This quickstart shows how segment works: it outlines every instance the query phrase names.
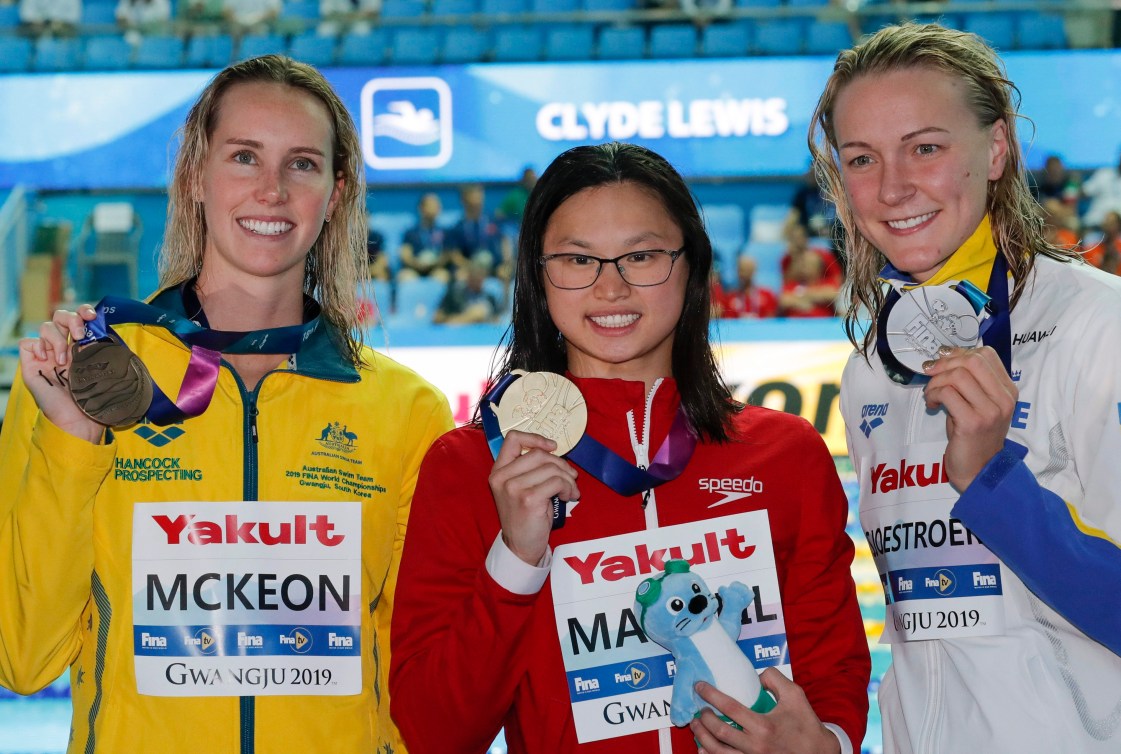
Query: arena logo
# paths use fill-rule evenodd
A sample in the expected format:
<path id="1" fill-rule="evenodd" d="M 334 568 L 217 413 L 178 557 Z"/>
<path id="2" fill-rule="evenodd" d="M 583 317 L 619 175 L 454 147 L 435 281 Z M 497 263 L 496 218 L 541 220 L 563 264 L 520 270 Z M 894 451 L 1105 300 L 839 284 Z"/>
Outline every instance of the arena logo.
<path id="1" fill-rule="evenodd" d="M 356 449 L 355 445 L 358 437 L 356 433 L 349 431 L 348 426 L 338 421 L 329 422 L 321 431 L 317 441 L 322 446 L 331 450 L 346 453 L 352 453 Z"/>
<path id="2" fill-rule="evenodd" d="M 384 170 L 422 170 L 440 168 L 448 163 L 453 152 L 452 91 L 444 80 L 434 77 L 373 78 L 365 84 L 361 92 L 360 117 L 362 148 L 365 161 L 372 168 Z"/>
<path id="3" fill-rule="evenodd" d="M 137 435 L 155 447 L 163 447 L 187 433 L 181 427 L 181 421 L 162 429 L 153 428 L 149 420 L 145 418 L 143 421 L 132 430 L 133 434 Z"/>

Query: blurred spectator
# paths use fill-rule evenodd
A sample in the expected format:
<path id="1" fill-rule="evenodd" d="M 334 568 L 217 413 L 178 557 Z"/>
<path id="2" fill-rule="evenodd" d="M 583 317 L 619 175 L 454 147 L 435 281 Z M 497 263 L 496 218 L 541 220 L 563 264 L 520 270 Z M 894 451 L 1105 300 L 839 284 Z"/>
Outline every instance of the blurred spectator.
<path id="1" fill-rule="evenodd" d="M 384 252 L 384 234 L 372 227 L 368 227 L 367 242 L 367 261 L 371 280 L 390 281 L 391 276 L 388 257 Z"/>
<path id="2" fill-rule="evenodd" d="M 743 253 L 737 260 L 737 271 L 738 279 L 737 286 L 730 290 L 722 291 L 719 316 L 723 318 L 765 318 L 777 316 L 778 300 L 774 292 L 767 288 L 756 286 L 753 279 L 757 268 L 757 261 L 752 257 Z"/>
<path id="3" fill-rule="evenodd" d="M 495 212 L 496 219 L 501 223 L 507 224 L 515 229 L 520 225 L 525 205 L 529 195 L 537 181 L 537 175 L 532 166 L 526 166 L 523 171 L 520 181 L 508 192 L 504 196 Z"/>
<path id="4" fill-rule="evenodd" d="M 166 33 L 170 28 L 171 10 L 170 0 L 120 0 L 115 11 L 116 20 L 127 41 L 134 46 L 139 43 L 141 35 Z"/>
<path id="5" fill-rule="evenodd" d="M 831 252 L 810 245 L 805 227 L 797 223 L 791 223 L 786 228 L 787 250 L 781 261 L 784 284 L 779 300 L 780 317 L 832 317 L 836 314 L 835 304 L 843 279 L 841 266 Z"/>
<path id="6" fill-rule="evenodd" d="M 497 223 L 484 212 L 484 192 L 482 186 L 477 184 L 469 184 L 462 187 L 459 195 L 462 208 L 462 216 L 459 222 L 448 231 L 445 246 L 456 269 L 464 269 L 468 260 L 477 260 L 485 266 L 489 274 L 506 281 L 510 279 L 511 265 L 510 243 L 500 232 Z"/>
<path id="7" fill-rule="evenodd" d="M 802 182 L 791 201 L 791 220 L 800 224 L 807 229 L 809 235 L 817 237 L 831 237 L 836 218 L 835 207 L 822 194 L 812 167 L 803 176 Z"/>
<path id="8" fill-rule="evenodd" d="M 1078 218 L 1074 208 L 1066 204 L 1059 198 L 1051 197 L 1043 200 L 1042 205 L 1044 221 L 1044 236 L 1046 240 L 1054 245 L 1075 250 L 1080 247 L 1080 236 L 1078 232 Z"/>
<path id="9" fill-rule="evenodd" d="M 1079 175 L 1068 170 L 1058 155 L 1052 154 L 1047 157 L 1043 169 L 1032 175 L 1031 187 L 1034 197 L 1041 203 L 1050 198 L 1054 198 L 1072 205 L 1076 205 L 1080 195 Z"/>
<path id="10" fill-rule="evenodd" d="M 337 36 L 343 33 L 368 34 L 381 10 L 383 0 L 319 0 L 320 23 L 318 27 L 318 34 L 325 36 Z"/>
<path id="11" fill-rule="evenodd" d="M 463 279 L 454 279 L 449 282 L 447 289 L 435 312 L 433 322 L 437 324 L 467 324 L 496 322 L 501 310 L 501 302 L 493 295 L 484 289 L 484 283 L 487 277 L 488 269 L 486 262 L 481 259 L 472 259 L 467 263 Z"/>
<path id="12" fill-rule="evenodd" d="M 82 8 L 82 0 L 20 0 L 19 13 L 21 27 L 26 33 L 37 36 L 45 34 L 67 36 L 75 34 L 81 18 Z"/>
<path id="13" fill-rule="evenodd" d="M 235 34 L 259 34 L 268 33 L 279 16 L 282 6 L 282 0 L 224 0 L 223 10 L 225 18 Z"/>
<path id="14" fill-rule="evenodd" d="M 1116 211 L 1110 211 L 1105 214 L 1101 224 L 1102 236 L 1099 242 L 1085 252 L 1085 259 L 1094 266 L 1116 275 L 1121 275 L 1121 215 Z"/>
<path id="15" fill-rule="evenodd" d="M 446 282 L 450 277 L 450 258 L 445 249 L 447 241 L 447 234 L 437 223 L 442 207 L 439 197 L 433 193 L 423 194 L 418 203 L 418 224 L 406 232 L 399 249 L 401 268 L 398 274 L 399 280 L 407 280 L 419 277 L 432 277 Z"/>
<path id="16" fill-rule="evenodd" d="M 1082 186 L 1082 193 L 1091 200 L 1083 219 L 1083 224 L 1088 227 L 1096 228 L 1101 226 L 1107 212 L 1112 211 L 1121 211 L 1121 164 L 1115 166 L 1098 169 Z"/>
<path id="17" fill-rule="evenodd" d="M 197 26 L 226 25 L 227 21 L 226 6 L 226 0 L 187 0 L 185 11 L 181 5 L 180 14 Z"/>

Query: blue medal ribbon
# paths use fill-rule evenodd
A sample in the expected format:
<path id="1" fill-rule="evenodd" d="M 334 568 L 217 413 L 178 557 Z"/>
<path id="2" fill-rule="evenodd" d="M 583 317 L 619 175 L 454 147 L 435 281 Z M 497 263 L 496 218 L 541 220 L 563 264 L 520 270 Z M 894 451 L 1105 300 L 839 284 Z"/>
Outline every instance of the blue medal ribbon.
<path id="1" fill-rule="evenodd" d="M 163 426 L 202 414 L 211 400 L 217 383 L 221 354 L 295 354 L 321 324 L 318 312 L 303 325 L 244 332 L 220 331 L 203 327 L 190 319 L 148 304 L 125 298 L 109 296 L 102 299 L 95 307 L 96 318 L 86 324 L 85 337 L 76 343 L 80 346 L 103 340 L 111 340 L 123 346 L 123 342 L 113 329 L 113 325 L 134 324 L 157 326 L 166 329 L 191 349 L 191 357 L 176 400 L 172 401 L 161 388 L 153 383 L 153 400 L 145 415 L 151 422 Z"/>

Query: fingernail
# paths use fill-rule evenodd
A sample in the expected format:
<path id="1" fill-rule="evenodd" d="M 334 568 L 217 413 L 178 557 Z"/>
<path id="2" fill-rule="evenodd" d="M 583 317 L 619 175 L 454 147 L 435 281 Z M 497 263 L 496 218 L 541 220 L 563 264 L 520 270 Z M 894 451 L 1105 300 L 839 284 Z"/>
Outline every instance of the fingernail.
<path id="1" fill-rule="evenodd" d="M 953 348 L 947 345 L 943 345 L 938 349 L 939 356 L 948 356 L 952 354 Z"/>
<path id="2" fill-rule="evenodd" d="M 922 363 L 922 368 L 923 372 L 928 372 L 932 370 L 935 364 L 935 360 L 927 360 Z"/>

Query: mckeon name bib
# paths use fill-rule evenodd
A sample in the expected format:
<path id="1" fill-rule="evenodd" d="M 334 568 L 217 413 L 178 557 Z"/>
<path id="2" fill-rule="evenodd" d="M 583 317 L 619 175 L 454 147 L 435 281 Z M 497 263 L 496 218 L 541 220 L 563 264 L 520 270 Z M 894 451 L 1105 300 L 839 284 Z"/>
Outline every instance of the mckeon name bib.
<path id="1" fill-rule="evenodd" d="M 644 579 L 662 571 L 666 559 L 685 558 L 713 590 L 737 580 L 753 592 L 754 600 L 744 612 L 738 643 L 758 671 L 773 665 L 790 677 L 786 635 L 768 516 L 763 510 L 691 523 L 565 545 L 554 549 L 550 579 L 561 648 L 578 739 L 581 743 L 670 727 L 670 701 L 676 668 L 671 653 L 643 635 L 633 611 L 636 587 Z"/>
<path id="2" fill-rule="evenodd" d="M 861 483 L 860 520 L 878 570 L 885 596 L 886 612 L 881 643 L 929 639 L 956 638 L 1004 634 L 1005 618 L 999 560 L 977 537 L 949 512 L 958 497 L 944 473 L 944 443 L 933 442 L 907 446 L 907 456 L 882 452 L 870 458 Z"/>
<path id="3" fill-rule="evenodd" d="M 135 503 L 133 525 L 133 633 L 138 693 L 161 696 L 338 695 L 360 694 L 362 686 L 361 653 L 361 505 L 356 502 L 319 502 Z"/>

